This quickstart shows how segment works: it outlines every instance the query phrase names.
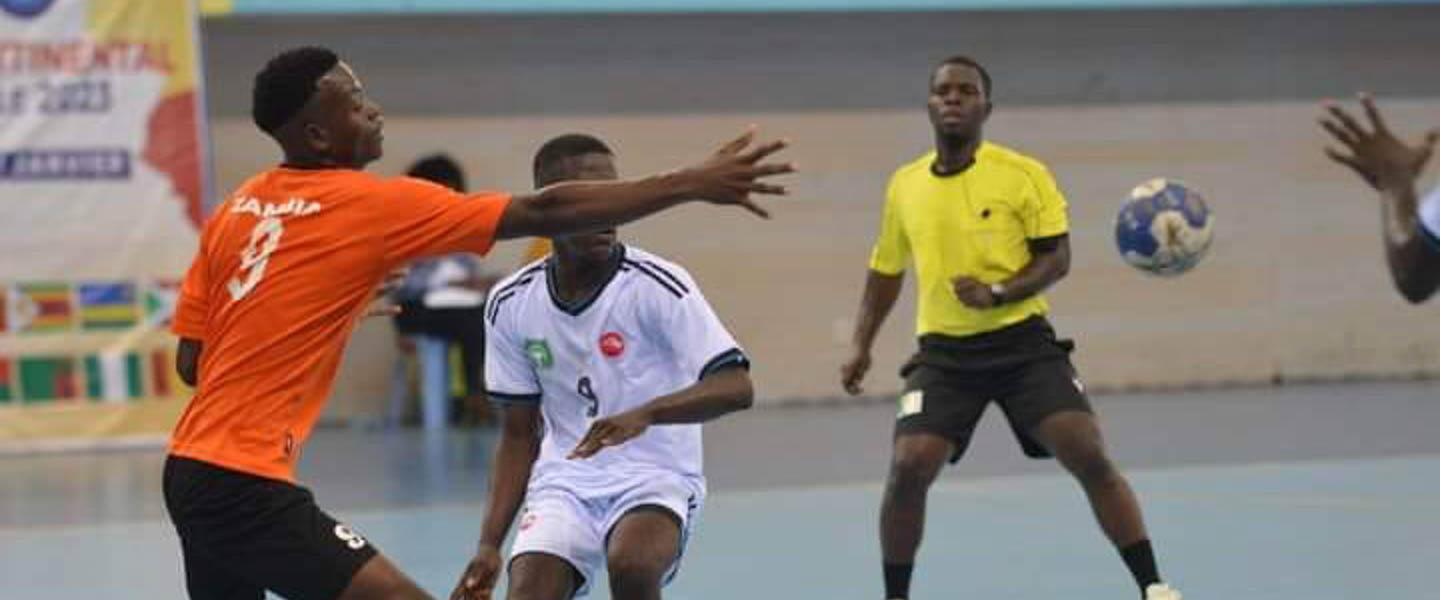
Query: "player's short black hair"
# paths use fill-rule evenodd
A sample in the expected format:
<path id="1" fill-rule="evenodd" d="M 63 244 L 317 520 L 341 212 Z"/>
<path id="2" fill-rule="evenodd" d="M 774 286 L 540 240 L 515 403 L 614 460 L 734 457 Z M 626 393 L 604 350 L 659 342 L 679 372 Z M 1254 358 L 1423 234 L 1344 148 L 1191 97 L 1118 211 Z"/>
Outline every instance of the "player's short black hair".
<path id="1" fill-rule="evenodd" d="M 448 154 L 438 153 L 422 157 L 409 167 L 406 173 L 408 176 L 426 180 L 451 187 L 458 191 L 463 191 L 467 188 L 464 173 L 460 165 Z"/>
<path id="2" fill-rule="evenodd" d="M 993 97 L 993 90 L 991 77 L 985 67 L 979 63 L 976 59 L 963 55 L 954 55 L 941 60 L 931 72 L 931 78 L 932 82 L 935 74 L 940 68 L 949 65 L 961 65 L 968 66 L 976 70 L 979 74 L 981 78 L 986 98 L 989 99 Z"/>
<path id="3" fill-rule="evenodd" d="M 535 154 L 532 167 L 532 173 L 536 188 L 550 183 L 549 178 L 553 176 L 553 170 L 563 159 L 595 153 L 613 156 L 614 152 L 601 140 L 591 134 L 571 133 L 555 137 L 543 144 Z"/>
<path id="4" fill-rule="evenodd" d="M 296 115 L 315 93 L 318 80 L 339 63 L 339 56 L 330 49 L 316 46 L 306 46 L 287 50 L 275 56 L 255 75 L 252 96 L 252 117 L 256 125 L 267 133 L 272 133 Z"/>

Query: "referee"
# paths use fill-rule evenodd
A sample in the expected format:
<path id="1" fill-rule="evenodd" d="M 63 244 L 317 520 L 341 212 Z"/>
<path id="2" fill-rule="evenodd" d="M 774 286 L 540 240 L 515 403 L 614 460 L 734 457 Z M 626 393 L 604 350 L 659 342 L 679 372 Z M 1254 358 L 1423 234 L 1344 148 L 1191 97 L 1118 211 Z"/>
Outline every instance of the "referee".
<path id="1" fill-rule="evenodd" d="M 994 399 L 1003 409 L 1027 457 L 1056 457 L 1079 481 L 1105 534 L 1115 544 L 1146 600 L 1179 600 L 1180 594 L 1161 581 L 1136 496 L 1107 456 L 1097 422 L 1068 356 L 1074 344 L 1057 338 L 1046 317 L 1048 305 L 1039 293 L 1066 275 L 1070 262 L 1066 201 L 1046 167 L 1034 159 L 982 139 L 982 128 L 991 112 L 991 79 L 983 66 L 969 57 L 957 56 L 942 61 L 931 75 L 927 105 L 935 137 L 935 150 L 899 168 L 889 182 L 880 233 L 871 256 L 867 281 L 852 342 L 852 353 L 841 369 L 843 387 L 855 395 L 870 365 L 874 337 L 897 299 L 907 265 L 913 260 L 917 274 L 919 350 L 900 371 L 905 381 L 895 427 L 892 459 L 881 508 L 880 527 L 886 599 L 906 599 L 915 556 L 922 536 L 927 492 L 943 464 L 959 460 L 986 405 Z"/>

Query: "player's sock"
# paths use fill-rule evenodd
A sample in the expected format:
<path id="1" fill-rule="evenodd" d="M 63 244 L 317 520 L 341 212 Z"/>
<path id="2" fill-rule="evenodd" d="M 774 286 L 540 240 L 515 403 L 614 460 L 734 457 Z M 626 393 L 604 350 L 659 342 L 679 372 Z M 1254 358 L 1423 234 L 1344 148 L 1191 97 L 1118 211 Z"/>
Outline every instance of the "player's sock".
<path id="1" fill-rule="evenodd" d="M 1151 543 L 1148 539 L 1143 539 L 1118 550 L 1120 554 L 1143 594 L 1145 589 L 1152 584 L 1159 583 L 1160 579 Z"/>
<path id="2" fill-rule="evenodd" d="M 913 563 L 883 563 L 886 600 L 903 600 L 908 599 L 911 576 L 914 567 Z"/>

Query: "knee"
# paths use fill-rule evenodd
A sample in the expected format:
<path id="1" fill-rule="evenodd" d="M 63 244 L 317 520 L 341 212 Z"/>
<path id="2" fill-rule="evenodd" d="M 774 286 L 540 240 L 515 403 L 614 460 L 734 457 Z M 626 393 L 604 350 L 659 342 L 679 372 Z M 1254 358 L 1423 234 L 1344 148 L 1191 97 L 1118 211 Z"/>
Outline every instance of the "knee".
<path id="1" fill-rule="evenodd" d="M 1065 451 L 1068 455 L 1064 461 L 1066 466 L 1083 485 L 1102 485 L 1112 483 L 1118 479 L 1119 474 L 1115 466 L 1098 443 L 1086 443 L 1077 445 Z"/>
<path id="2" fill-rule="evenodd" d="M 893 491 L 901 493 L 911 493 L 924 492 L 934 480 L 943 464 L 943 457 L 936 457 L 914 452 L 899 452 L 892 461 L 888 485 Z"/>
<path id="3" fill-rule="evenodd" d="M 610 583 L 613 590 L 624 590 L 632 592 L 640 590 L 647 590 L 658 589 L 665 570 L 669 566 L 665 561 L 657 560 L 651 557 L 616 554 L 608 556 L 608 568 Z"/>
<path id="4" fill-rule="evenodd" d="M 546 580 L 529 571 L 518 570 L 511 572 L 507 589 L 506 600 L 549 600 L 564 597 L 557 582 Z"/>
<path id="5" fill-rule="evenodd" d="M 527 582 L 511 580 L 507 589 L 506 600 L 552 600 L 565 597 L 561 591 L 551 590 L 549 585 L 534 581 Z"/>
<path id="6" fill-rule="evenodd" d="M 512 576 L 509 579 L 506 597 L 506 600 L 541 600 L 543 597 L 543 590 L 538 584 L 534 577 L 528 577 L 521 574 L 512 572 Z"/>

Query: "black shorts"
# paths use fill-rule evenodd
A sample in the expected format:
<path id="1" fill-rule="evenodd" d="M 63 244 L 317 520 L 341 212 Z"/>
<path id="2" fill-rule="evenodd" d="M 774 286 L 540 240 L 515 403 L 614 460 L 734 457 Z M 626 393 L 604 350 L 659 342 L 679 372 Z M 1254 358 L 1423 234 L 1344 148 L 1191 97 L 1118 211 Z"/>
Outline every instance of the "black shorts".
<path id="1" fill-rule="evenodd" d="M 219 467 L 200 461 L 170 455 L 164 467 L 163 486 L 167 510 L 181 540 L 188 594 L 194 600 L 225 599 L 263 600 L 266 589 L 291 600 L 328 600 L 339 597 L 358 570 L 378 552 L 369 542 L 319 509 L 308 489 L 281 481 L 268 479 Z"/>
<path id="2" fill-rule="evenodd" d="M 1051 453 L 1034 439 L 1031 432 L 1048 416 L 1065 411 L 1093 412 L 1077 373 L 1068 357 L 1074 346 L 1069 340 L 1059 340 L 1047 320 L 1039 315 L 996 331 L 961 338 L 933 335 L 921 336 L 920 349 L 900 370 L 907 384 L 899 402 L 895 434 L 933 433 L 951 440 L 956 446 L 951 462 L 960 459 L 982 414 L 992 400 L 1000 404 L 1026 456 L 1047 459 Z"/>

